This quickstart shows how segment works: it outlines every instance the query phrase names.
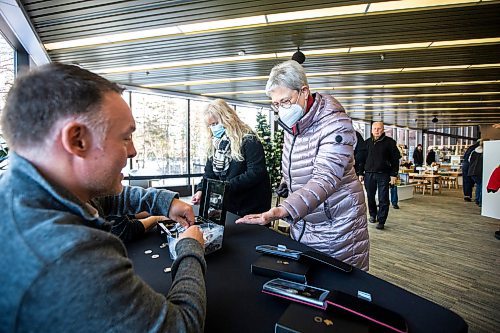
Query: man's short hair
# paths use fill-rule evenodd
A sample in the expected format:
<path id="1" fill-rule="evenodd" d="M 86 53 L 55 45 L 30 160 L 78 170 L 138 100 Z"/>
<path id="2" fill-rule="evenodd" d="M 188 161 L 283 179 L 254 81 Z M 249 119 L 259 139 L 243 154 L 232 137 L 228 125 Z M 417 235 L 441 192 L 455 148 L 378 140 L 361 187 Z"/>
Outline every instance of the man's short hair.
<path id="1" fill-rule="evenodd" d="M 38 67 L 19 76 L 7 95 L 6 103 L 1 116 L 1 124 L 5 137 L 11 148 L 28 147 L 35 145 L 43 145 L 53 127 L 59 120 L 73 116 L 77 119 L 97 129 L 100 135 L 106 131 L 107 125 L 99 111 L 104 94 L 108 92 L 122 93 L 123 89 L 117 85 L 98 75 L 76 66 L 56 63 L 52 63 Z"/>

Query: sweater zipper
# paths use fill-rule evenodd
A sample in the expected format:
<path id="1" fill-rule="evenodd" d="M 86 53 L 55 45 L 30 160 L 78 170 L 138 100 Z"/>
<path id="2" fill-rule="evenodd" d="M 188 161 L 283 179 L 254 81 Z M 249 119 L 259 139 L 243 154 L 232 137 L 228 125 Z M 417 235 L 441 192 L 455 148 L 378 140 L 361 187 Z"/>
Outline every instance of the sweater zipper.
<path id="1" fill-rule="evenodd" d="M 290 181 L 290 186 L 289 190 L 291 194 L 293 192 L 291 188 L 292 186 L 291 168 L 292 158 L 291 158 L 294 145 L 294 144 L 296 140 L 296 136 L 294 136 L 292 142 L 289 155 L 289 168 L 288 172 Z"/>

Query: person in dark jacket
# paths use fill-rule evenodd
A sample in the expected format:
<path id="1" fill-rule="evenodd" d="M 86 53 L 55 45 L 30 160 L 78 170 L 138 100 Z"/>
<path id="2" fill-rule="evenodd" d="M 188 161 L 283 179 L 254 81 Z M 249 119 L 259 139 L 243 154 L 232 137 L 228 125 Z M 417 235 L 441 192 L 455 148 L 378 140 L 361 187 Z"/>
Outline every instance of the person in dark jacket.
<path id="1" fill-rule="evenodd" d="M 141 237 L 149 230 L 156 226 L 158 222 L 166 220 L 166 217 L 162 216 L 147 216 L 150 215 L 142 213 L 134 215 L 112 216 L 106 216 L 106 219 L 112 223 L 111 232 L 118 237 L 125 243 L 133 241 Z"/>
<path id="2" fill-rule="evenodd" d="M 479 141 L 469 147 L 468 148 L 464 154 L 463 159 L 462 165 L 463 187 L 464 201 L 471 202 L 472 200 L 472 193 L 474 185 L 474 182 L 470 176 L 468 176 L 469 168 L 470 164 L 469 162 L 469 158 L 471 154 L 479 145 Z"/>
<path id="3" fill-rule="evenodd" d="M 357 141 L 354 149 L 355 161 L 354 167 L 355 169 L 356 175 L 358 175 L 359 176 L 364 168 L 364 165 L 366 161 L 367 155 L 367 149 L 365 141 L 362 135 L 357 130 L 356 132 L 356 137 Z"/>
<path id="4" fill-rule="evenodd" d="M 426 157 L 426 163 L 429 167 L 430 166 L 437 161 L 436 156 L 436 152 L 431 148 L 430 148 Z"/>
<path id="5" fill-rule="evenodd" d="M 469 157 L 469 165 L 468 176 L 472 178 L 476 186 L 475 199 L 475 203 L 481 207 L 482 203 L 482 182 L 483 160 L 483 142 L 481 139 L 479 145 L 471 153 Z"/>
<path id="6" fill-rule="evenodd" d="M 207 127 L 211 132 L 208 152 L 209 156 L 206 163 L 203 178 L 222 180 L 229 182 L 229 188 L 225 198 L 226 209 L 234 214 L 242 216 L 253 213 L 261 213 L 270 209 L 271 205 L 271 191 L 270 178 L 267 170 L 264 150 L 261 142 L 248 125 L 241 121 L 234 110 L 223 99 L 218 99 L 211 102 L 205 111 L 205 118 Z M 192 199 L 192 204 L 199 204 L 202 196 L 202 183 L 200 183 Z"/>
<path id="7" fill-rule="evenodd" d="M 374 122 L 372 125 L 372 137 L 365 141 L 368 149 L 368 153 L 365 165 L 359 177 L 364 182 L 367 193 L 368 205 L 370 217 L 369 222 L 374 223 L 378 221 L 377 228 L 383 230 L 387 219 L 389 211 L 389 185 L 395 185 L 399 169 L 399 160 L 401 156 L 395 141 L 391 138 L 385 135 L 383 122 Z M 379 205 L 378 210 L 375 199 L 375 195 L 378 189 L 378 199 Z"/>
<path id="8" fill-rule="evenodd" d="M 417 167 L 422 167 L 424 162 L 423 153 L 423 149 L 422 144 L 418 144 L 413 153 L 414 171 L 414 172 L 418 172 Z"/>

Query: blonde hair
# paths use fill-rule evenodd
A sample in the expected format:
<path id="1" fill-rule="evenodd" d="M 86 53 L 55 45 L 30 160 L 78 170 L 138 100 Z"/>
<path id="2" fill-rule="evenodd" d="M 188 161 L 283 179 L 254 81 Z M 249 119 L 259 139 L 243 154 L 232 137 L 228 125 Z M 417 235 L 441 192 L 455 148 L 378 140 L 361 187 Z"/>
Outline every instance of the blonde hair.
<path id="1" fill-rule="evenodd" d="M 241 152 L 241 148 L 244 137 L 250 135 L 255 135 L 251 128 L 240 119 L 233 108 L 232 108 L 222 99 L 216 99 L 208 105 L 204 112 L 204 117 L 207 124 L 208 125 L 208 117 L 212 116 L 220 123 L 223 125 L 226 130 L 226 136 L 230 139 L 231 158 L 237 161 L 243 161 L 244 158 Z M 212 156 L 214 153 L 214 148 L 212 142 L 212 135 L 208 126 L 206 130 L 210 132 L 208 138 L 208 156 Z"/>

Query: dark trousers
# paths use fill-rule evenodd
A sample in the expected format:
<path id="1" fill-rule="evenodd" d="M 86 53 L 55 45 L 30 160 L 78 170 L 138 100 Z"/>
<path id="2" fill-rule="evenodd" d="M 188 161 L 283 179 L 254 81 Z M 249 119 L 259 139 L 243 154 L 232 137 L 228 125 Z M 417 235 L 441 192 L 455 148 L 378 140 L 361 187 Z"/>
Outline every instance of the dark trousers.
<path id="1" fill-rule="evenodd" d="M 475 198 L 475 202 L 478 204 L 481 204 L 482 202 L 482 177 L 480 176 L 473 176 L 471 177 L 474 182 L 476 186 Z"/>
<path id="2" fill-rule="evenodd" d="M 463 180 L 463 189 L 464 197 L 467 197 L 471 198 L 472 196 L 472 192 L 474 184 L 472 177 L 468 176 L 467 176 L 469 168 L 467 167 L 469 166 L 464 166 L 462 170 Z"/>
<path id="3" fill-rule="evenodd" d="M 364 182 L 367 194 L 369 213 L 371 217 L 376 217 L 379 223 L 384 224 L 387 218 L 389 210 L 389 191 L 390 175 L 383 173 L 371 173 L 367 172 L 365 175 Z M 379 205 L 378 210 L 376 204 L 375 195 L 378 190 L 378 199 Z"/>
<path id="4" fill-rule="evenodd" d="M 395 185 L 390 186 L 390 201 L 393 206 L 396 206 L 398 203 L 398 195 L 397 186 Z"/>

